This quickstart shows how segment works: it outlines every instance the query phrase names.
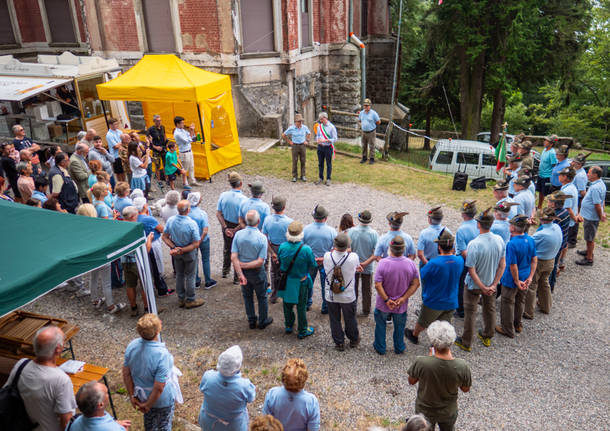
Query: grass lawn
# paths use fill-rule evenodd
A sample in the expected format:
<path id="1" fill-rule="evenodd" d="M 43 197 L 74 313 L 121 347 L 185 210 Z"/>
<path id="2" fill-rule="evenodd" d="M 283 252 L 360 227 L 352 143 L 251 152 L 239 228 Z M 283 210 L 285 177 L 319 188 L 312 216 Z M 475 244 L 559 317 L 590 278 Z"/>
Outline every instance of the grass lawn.
<path id="1" fill-rule="evenodd" d="M 453 175 L 428 171 L 423 168 L 410 153 L 428 153 L 421 150 L 414 150 L 409 153 L 391 152 L 390 162 L 379 162 L 372 166 L 359 164 L 359 158 L 337 155 L 333 165 L 333 182 L 350 182 L 389 192 L 420 199 L 432 205 L 443 205 L 458 209 L 464 199 L 476 199 L 481 209 L 494 205 L 495 201 L 490 188 L 483 190 L 475 190 L 468 188 L 466 192 L 451 191 Z M 288 147 L 275 147 L 264 153 L 244 152 L 242 169 L 247 173 L 291 179 L 291 155 Z M 610 248 L 610 228 L 608 223 L 601 223 L 597 238 L 597 242 L 604 247 Z M 308 167 L 310 180 L 314 180 L 317 169 L 317 160 L 314 150 L 308 150 Z M 339 142 L 337 150 L 359 154 L 360 148 Z M 610 214 L 610 207 L 606 206 L 606 212 Z"/>

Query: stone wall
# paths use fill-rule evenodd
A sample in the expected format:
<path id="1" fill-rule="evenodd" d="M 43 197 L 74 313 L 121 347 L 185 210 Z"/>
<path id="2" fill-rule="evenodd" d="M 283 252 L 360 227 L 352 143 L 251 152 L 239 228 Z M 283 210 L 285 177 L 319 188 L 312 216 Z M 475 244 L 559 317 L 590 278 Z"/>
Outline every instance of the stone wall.
<path id="1" fill-rule="evenodd" d="M 391 104 L 392 83 L 394 67 L 395 47 L 395 39 L 375 38 L 370 37 L 365 42 L 367 51 L 366 55 L 367 71 L 366 76 L 367 80 L 366 91 L 366 96 L 372 100 L 373 104 L 381 103 L 386 104 Z"/>
<path id="2" fill-rule="evenodd" d="M 288 95 L 288 87 L 279 81 L 267 83 L 263 85 L 243 85 L 237 87 L 237 103 L 236 110 L 238 129 L 238 134 L 244 136 L 280 138 L 283 126 L 288 121 L 283 119 L 287 117 Z"/>

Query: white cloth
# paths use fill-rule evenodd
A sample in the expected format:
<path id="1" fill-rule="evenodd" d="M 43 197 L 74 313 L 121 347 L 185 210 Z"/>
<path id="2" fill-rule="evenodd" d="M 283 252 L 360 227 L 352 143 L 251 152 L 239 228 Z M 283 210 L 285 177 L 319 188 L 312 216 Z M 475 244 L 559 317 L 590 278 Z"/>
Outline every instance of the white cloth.
<path id="1" fill-rule="evenodd" d="M 145 168 L 139 167 L 143 164 L 142 160 L 135 156 L 131 155 L 129 158 L 129 161 L 130 167 L 132 171 L 132 177 L 136 178 L 140 178 L 145 176 L 147 175 L 147 171 Z"/>
<path id="2" fill-rule="evenodd" d="M 174 389 L 175 401 L 180 404 L 183 404 L 184 402 L 178 378 L 182 376 L 182 372 L 174 365 L 171 372 L 169 377 L 168 384 L 172 385 Z"/>
<path id="3" fill-rule="evenodd" d="M 158 239 L 152 242 L 152 246 L 151 246 L 157 267 L 160 274 L 163 275 L 164 273 L 163 252 L 162 241 L 160 236 Z"/>
<path id="4" fill-rule="evenodd" d="M 234 345 L 220 354 L 218 358 L 217 369 L 222 375 L 226 377 L 230 377 L 236 374 L 241 368 L 242 363 L 243 359 L 243 354 L 240 347 L 238 345 Z"/>
<path id="5" fill-rule="evenodd" d="M 355 272 L 360 262 L 357 254 L 351 251 L 349 255 L 341 265 L 340 264 L 346 288 L 344 291 L 338 294 L 333 293 L 330 287 L 333 276 L 333 272 L 335 265 L 340 263 L 344 258 L 347 253 L 346 251 L 341 252 L 334 250 L 335 251 L 325 253 L 323 263 L 326 274 L 325 291 L 326 300 L 330 302 L 341 303 L 351 303 L 356 300 L 355 287 Z"/>

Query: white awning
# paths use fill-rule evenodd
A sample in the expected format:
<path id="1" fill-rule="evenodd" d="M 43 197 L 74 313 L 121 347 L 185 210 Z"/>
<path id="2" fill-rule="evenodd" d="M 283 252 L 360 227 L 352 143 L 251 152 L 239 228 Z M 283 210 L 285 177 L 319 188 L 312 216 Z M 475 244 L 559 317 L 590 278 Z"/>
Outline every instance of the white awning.
<path id="1" fill-rule="evenodd" d="M 19 102 L 44 92 L 50 89 L 58 87 L 72 81 L 68 79 L 46 78 L 32 77 L 4 76 L 0 76 L 0 100 L 9 101 L 17 101 Z"/>

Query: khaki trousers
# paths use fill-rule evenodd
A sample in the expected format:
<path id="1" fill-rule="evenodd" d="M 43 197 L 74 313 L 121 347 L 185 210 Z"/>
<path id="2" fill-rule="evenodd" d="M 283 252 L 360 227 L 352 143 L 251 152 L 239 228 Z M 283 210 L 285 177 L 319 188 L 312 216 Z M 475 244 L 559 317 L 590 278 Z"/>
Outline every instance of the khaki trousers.
<path id="1" fill-rule="evenodd" d="M 300 159 L 301 168 L 300 170 L 301 174 L 300 177 L 306 177 L 306 149 L 305 144 L 293 144 L 291 149 L 292 155 L 292 176 L 296 178 L 298 177 L 298 160 Z"/>
<path id="2" fill-rule="evenodd" d="M 463 296 L 464 310 L 464 327 L 462 337 L 463 344 L 468 347 L 471 347 L 476 318 L 476 314 L 479 298 L 482 297 L 483 328 L 482 333 L 484 337 L 493 338 L 494 334 L 496 319 L 496 310 L 495 306 L 496 298 L 495 294 L 490 296 L 482 294 L 481 290 L 471 290 L 464 288 Z"/>
<path id="3" fill-rule="evenodd" d="M 525 301 L 527 294 L 527 290 L 521 290 L 518 288 L 509 288 L 503 285 L 502 287 L 501 300 L 501 326 L 508 337 L 515 337 L 515 327 L 521 326 L 521 322 L 525 305 Z"/>
<path id="4" fill-rule="evenodd" d="M 368 159 L 375 159 L 375 148 L 376 128 L 375 130 L 368 132 L 363 131 L 361 140 L 362 144 L 362 158 L 365 159 L 367 158 L 367 148 L 368 150 Z"/>
<path id="5" fill-rule="evenodd" d="M 183 168 L 187 171 L 187 175 L 192 183 L 195 183 L 196 181 L 194 173 L 194 159 L 192 151 L 184 153 L 179 153 L 179 157 Z"/>
<path id="6" fill-rule="evenodd" d="M 528 317 L 533 317 L 535 308 L 536 297 L 537 295 L 541 312 L 549 315 L 552 304 L 552 298 L 550 289 L 549 278 L 550 275 L 553 270 L 555 259 L 551 259 L 547 260 L 538 260 L 537 268 L 531 283 L 527 292 L 525 307 L 524 312 Z"/>

